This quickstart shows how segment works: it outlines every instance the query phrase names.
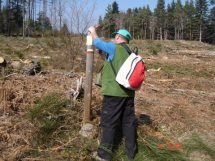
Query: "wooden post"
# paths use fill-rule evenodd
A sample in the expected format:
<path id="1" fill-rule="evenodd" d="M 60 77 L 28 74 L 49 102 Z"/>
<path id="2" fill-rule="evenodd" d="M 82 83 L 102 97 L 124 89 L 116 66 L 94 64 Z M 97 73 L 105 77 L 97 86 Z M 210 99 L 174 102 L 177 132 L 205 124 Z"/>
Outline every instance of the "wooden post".
<path id="1" fill-rule="evenodd" d="M 86 79 L 84 93 L 84 114 L 83 123 L 86 123 L 90 121 L 91 117 L 91 106 L 92 90 L 93 71 L 93 61 L 94 49 L 93 45 L 92 38 L 89 34 L 87 37 L 87 44 L 86 42 L 87 47 L 86 62 Z"/>

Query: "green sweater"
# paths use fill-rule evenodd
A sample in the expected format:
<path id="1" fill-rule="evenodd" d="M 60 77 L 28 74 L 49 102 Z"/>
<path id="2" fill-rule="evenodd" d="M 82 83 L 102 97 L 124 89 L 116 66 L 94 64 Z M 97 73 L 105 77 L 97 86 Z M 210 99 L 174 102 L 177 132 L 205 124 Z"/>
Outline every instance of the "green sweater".
<path id="1" fill-rule="evenodd" d="M 134 97 L 135 95 L 135 91 L 127 89 L 117 83 L 115 79 L 116 77 L 109 61 L 105 61 L 104 66 L 102 72 L 102 94 L 105 95 L 109 96 L 128 97 Z M 113 68 L 115 69 L 116 73 L 117 73 L 124 62 L 128 57 L 129 55 L 125 48 L 120 45 L 116 45 L 116 49 L 115 54 L 112 61 Z"/>

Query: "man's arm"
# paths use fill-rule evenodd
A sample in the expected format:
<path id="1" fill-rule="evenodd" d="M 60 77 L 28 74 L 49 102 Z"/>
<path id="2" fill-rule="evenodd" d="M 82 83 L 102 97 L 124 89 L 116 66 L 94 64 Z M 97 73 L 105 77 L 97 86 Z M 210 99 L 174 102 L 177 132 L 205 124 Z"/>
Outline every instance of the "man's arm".
<path id="1" fill-rule="evenodd" d="M 88 30 L 93 39 L 93 43 L 95 46 L 97 48 L 101 50 L 108 55 L 108 61 L 112 60 L 114 56 L 115 52 L 116 45 L 114 43 L 110 42 L 106 42 L 99 38 L 98 37 L 98 36 L 96 32 L 96 28 L 94 27 L 90 27 Z"/>

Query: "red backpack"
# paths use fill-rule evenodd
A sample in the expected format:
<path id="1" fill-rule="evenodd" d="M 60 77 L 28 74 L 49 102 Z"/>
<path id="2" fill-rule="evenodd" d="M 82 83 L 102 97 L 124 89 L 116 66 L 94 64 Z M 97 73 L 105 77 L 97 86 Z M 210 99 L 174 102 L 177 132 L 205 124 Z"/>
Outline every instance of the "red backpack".
<path id="1" fill-rule="evenodd" d="M 138 49 L 136 47 L 135 50 L 131 51 L 126 44 L 121 44 L 127 51 L 129 54 L 129 56 L 122 65 L 119 70 L 118 73 L 116 73 L 113 67 L 112 63 L 110 63 L 113 70 L 116 76 L 116 81 L 121 85 L 126 88 L 133 90 L 138 90 L 141 86 L 143 82 L 145 79 L 145 71 L 146 69 L 145 64 L 142 57 L 137 54 L 138 53 Z"/>

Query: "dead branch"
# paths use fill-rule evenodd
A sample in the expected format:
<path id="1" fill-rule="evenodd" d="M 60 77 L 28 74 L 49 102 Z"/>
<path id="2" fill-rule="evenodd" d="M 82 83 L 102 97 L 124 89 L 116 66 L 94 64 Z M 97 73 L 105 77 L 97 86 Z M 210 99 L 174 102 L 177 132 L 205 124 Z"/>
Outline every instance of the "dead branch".
<path id="1" fill-rule="evenodd" d="M 71 96 L 73 97 L 73 101 L 77 99 L 77 98 L 80 94 L 82 89 L 83 77 L 81 77 L 81 78 L 76 80 L 76 85 L 77 83 L 76 89 L 77 90 L 75 90 L 71 88 Z"/>

